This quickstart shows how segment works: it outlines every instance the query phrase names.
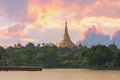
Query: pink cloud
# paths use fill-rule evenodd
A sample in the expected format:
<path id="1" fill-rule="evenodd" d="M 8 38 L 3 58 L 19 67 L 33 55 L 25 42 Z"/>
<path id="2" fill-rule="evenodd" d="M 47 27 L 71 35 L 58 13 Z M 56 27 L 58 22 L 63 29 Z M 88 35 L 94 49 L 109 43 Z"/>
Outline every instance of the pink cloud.
<path id="1" fill-rule="evenodd" d="M 93 28 L 90 28 L 86 31 L 84 33 L 83 37 L 84 37 L 82 41 L 82 43 L 88 46 L 89 47 L 95 45 L 101 44 L 105 45 L 109 45 L 110 43 L 110 39 L 109 35 L 104 34 L 101 30 L 101 29 L 95 27 L 91 27 Z"/>
<path id="2" fill-rule="evenodd" d="M 9 27 L 6 27 L 0 28 L 0 33 L 1 31 L 0 38 L 5 38 L 6 39 L 11 38 L 15 36 L 23 37 L 27 36 L 27 32 L 25 30 L 25 25 L 17 24 L 13 25 Z"/>
<path id="3" fill-rule="evenodd" d="M 49 30 L 54 29 L 51 31 L 56 32 L 56 28 L 62 30 L 64 29 L 64 23 L 67 19 L 69 26 L 70 30 L 71 28 L 71 33 L 74 33 L 73 37 L 75 40 L 81 37 L 81 33 L 82 35 L 82 39 L 84 39 L 88 33 L 93 31 L 94 32 L 97 34 L 101 33 L 102 34 L 108 34 L 111 36 L 116 30 L 120 29 L 120 24 L 119 26 L 120 20 L 119 21 L 120 15 L 120 1 L 118 0 L 19 0 L 21 1 L 16 0 L 13 2 L 12 2 L 8 0 L 0 0 L 0 17 L 2 17 L 4 16 L 6 20 L 10 22 L 10 24 L 7 24 L 8 27 L 1 26 L 0 30 L 1 34 L 0 33 L 0 38 L 6 38 L 3 40 L 10 39 L 16 39 L 16 37 L 18 37 L 22 38 L 23 41 L 29 41 L 33 39 L 34 40 L 33 36 L 40 35 L 44 38 L 43 41 L 47 41 L 49 39 L 52 41 L 53 41 L 52 39 L 46 37 L 51 35 Z M 38 31 L 40 32 L 34 35 L 32 31 Z M 53 36 L 53 38 L 58 38 L 58 37 L 59 32 L 57 35 Z M 99 27 L 94 27 L 90 28 L 91 24 Z M 40 38 L 35 37 L 35 39 L 40 40 Z M 11 24 L 15 24 L 13 25 L 11 27 Z M 54 39 L 54 40 L 58 40 L 59 39 Z M 79 33 L 75 35 L 75 33 Z M 30 32 L 28 31 L 33 30 Z M 3 23 L 6 24 L 6 23 L 7 22 Z M 42 33 L 46 32 L 45 33 L 45 34 Z"/>
<path id="4" fill-rule="evenodd" d="M 87 30 L 83 32 L 82 36 L 82 40 L 84 40 L 87 36 L 87 35 L 91 33 L 100 34 L 104 34 L 101 28 L 100 28 L 93 26 L 92 27 L 87 29 Z"/>

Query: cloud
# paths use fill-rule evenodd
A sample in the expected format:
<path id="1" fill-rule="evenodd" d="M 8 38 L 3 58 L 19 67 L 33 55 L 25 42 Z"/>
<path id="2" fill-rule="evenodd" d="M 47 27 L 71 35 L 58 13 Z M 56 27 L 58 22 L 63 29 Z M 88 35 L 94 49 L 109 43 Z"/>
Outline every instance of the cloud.
<path id="1" fill-rule="evenodd" d="M 82 19 L 89 17 L 98 17 L 98 18 L 102 17 L 109 18 L 113 18 L 117 19 L 118 18 L 119 20 L 120 16 L 119 14 L 120 12 L 120 8 L 119 4 L 120 6 L 120 1 L 118 0 L 74 0 L 77 6 L 78 4 L 80 8 L 79 9 L 75 15 L 72 17 L 78 20 L 76 21 L 80 21 Z M 71 4 L 72 4 L 72 0 L 71 0 Z"/>
<path id="2" fill-rule="evenodd" d="M 16 36 L 19 37 L 17 36 L 22 37 L 23 37 L 27 36 L 27 32 L 25 30 L 25 25 L 19 24 L 14 24 L 8 27 L 6 27 L 0 28 L 1 35 L 0 33 L 0 37 L 1 36 L 0 38 L 3 38 L 8 39 Z"/>
<path id="3" fill-rule="evenodd" d="M 115 41 L 115 43 L 119 48 L 120 46 L 120 30 L 116 31 L 116 32 L 113 37 Z"/>
<path id="4" fill-rule="evenodd" d="M 16 39 L 16 42 L 23 41 L 27 41 L 25 42 L 32 40 L 37 42 L 38 41 L 43 41 L 48 42 L 46 41 L 56 42 L 60 41 L 61 36 L 58 34 L 61 34 L 65 26 L 64 27 L 64 23 L 67 19 L 68 23 L 68 26 L 70 30 L 71 39 L 72 37 L 74 42 L 80 39 L 83 40 L 88 40 L 87 35 L 90 39 L 90 34 L 93 34 L 93 37 L 97 37 L 96 40 L 100 43 L 103 43 L 102 39 L 100 39 L 102 42 L 98 41 L 98 39 L 97 38 L 105 38 L 105 41 L 107 41 L 109 37 L 107 35 L 111 36 L 110 37 L 114 35 L 114 31 L 115 32 L 118 30 L 120 30 L 120 14 L 120 1 L 118 0 L 11 0 L 13 1 L 7 0 L 0 0 L 0 23 L 1 21 L 0 30 L 1 34 L 0 35 L 2 37 L 0 37 L 4 42 L 9 39 L 14 43 Z M 97 26 L 95 28 L 91 28 L 92 24 L 93 25 Z M 51 37 L 47 37 L 47 36 L 51 36 L 52 34 L 52 40 Z M 42 38 L 38 38 L 39 35 Z M 59 30 L 59 33 L 56 32 Z M 96 43 L 95 40 L 94 43 Z M 83 34 L 85 35 L 80 35 Z"/>
<path id="5" fill-rule="evenodd" d="M 31 38 L 27 38 L 25 39 L 21 39 L 21 42 L 27 43 L 30 42 L 34 42 L 34 43 L 39 41 L 36 39 Z"/>
<path id="6" fill-rule="evenodd" d="M 33 26 L 45 25 L 43 26 L 46 28 L 57 28 L 55 27 L 61 28 L 65 28 L 61 26 L 63 25 L 59 25 L 62 23 L 66 20 L 69 16 L 74 15 L 75 11 L 76 13 L 78 9 L 79 11 L 79 6 L 78 6 L 75 4 L 64 3 L 64 1 L 62 0 L 57 1 L 55 0 L 51 0 L 47 2 L 46 0 L 47 3 L 43 4 L 43 1 L 39 0 L 29 0 L 28 11 L 29 17 L 33 18 L 34 22 L 31 24 L 35 24 Z"/>
<path id="7" fill-rule="evenodd" d="M 100 30 L 95 27 L 91 27 L 93 28 L 90 28 L 85 32 L 84 33 L 85 38 L 83 39 L 82 44 L 84 44 L 88 46 L 88 47 L 99 44 L 108 45 L 110 44 L 110 37 L 107 35 L 103 34 L 101 30 Z"/>
<path id="8" fill-rule="evenodd" d="M 27 20 L 27 8 L 28 0 L 11 0 L 13 1 L 7 0 L 0 0 L 0 16 L 5 16 L 8 20 L 12 21 L 11 20 L 16 22 L 19 21 L 19 22 L 22 21 L 23 22 Z"/>
<path id="9" fill-rule="evenodd" d="M 21 40 L 21 39 L 28 38 L 28 34 L 26 30 L 26 28 L 24 24 L 14 24 L 10 26 L 0 27 L 0 33 L 1 31 L 0 38 L 0 42 L 1 44 L 0 45 L 5 47 L 9 46 L 13 46 L 15 44 L 23 42 Z"/>

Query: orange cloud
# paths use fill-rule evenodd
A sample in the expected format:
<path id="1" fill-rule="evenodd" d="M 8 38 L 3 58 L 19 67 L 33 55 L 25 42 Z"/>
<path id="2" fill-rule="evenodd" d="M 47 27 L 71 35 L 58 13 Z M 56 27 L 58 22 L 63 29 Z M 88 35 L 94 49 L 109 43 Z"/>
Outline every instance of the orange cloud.
<path id="1" fill-rule="evenodd" d="M 28 13 L 29 17 L 33 18 L 33 23 L 29 23 L 27 28 L 41 29 L 40 30 L 40 31 L 44 31 L 47 28 L 53 28 L 51 29 L 58 28 L 63 28 L 64 30 L 64 22 L 67 18 L 68 22 L 68 25 L 71 30 L 73 30 L 73 29 L 78 31 L 80 32 L 79 36 L 82 32 L 84 34 L 84 33 L 87 29 L 93 25 L 97 26 L 96 28 L 96 32 L 101 32 L 105 34 L 110 34 L 108 35 L 112 36 L 115 30 L 115 28 L 118 29 L 120 25 L 120 21 L 119 19 L 107 17 L 103 15 L 98 16 L 100 15 L 97 13 L 93 11 L 96 10 L 100 8 L 102 8 L 102 6 L 110 6 L 117 5 L 119 4 L 115 2 L 111 2 L 107 0 L 105 1 L 96 1 L 90 5 L 82 6 L 77 3 L 79 2 L 74 1 L 71 3 L 64 2 L 64 0 L 60 0 L 58 1 L 54 0 L 50 0 L 47 2 L 43 4 L 41 1 L 37 0 L 29 0 L 28 9 Z M 114 10 L 106 10 L 108 11 L 101 13 L 108 14 L 109 12 L 114 13 Z M 104 29 L 109 29 L 109 31 L 105 31 Z M 83 37 L 80 39 L 83 39 L 85 35 L 81 35 Z M 103 29 L 103 31 L 100 30 Z M 105 4 L 107 5 L 104 5 Z M 96 15 L 93 15 L 94 14 Z"/>
<path id="2" fill-rule="evenodd" d="M 47 4 L 43 4 L 39 2 L 41 1 L 37 0 L 29 0 L 28 11 L 29 16 L 33 18 L 35 20 L 33 21 L 35 22 L 31 23 L 31 27 L 40 27 L 40 25 L 44 25 L 44 27 L 50 28 L 54 27 L 54 24 L 51 22 L 55 22 L 55 18 L 57 18 L 60 14 L 61 13 L 60 8 L 56 6 L 56 4 L 52 2 Z"/>
<path id="3" fill-rule="evenodd" d="M 27 36 L 27 32 L 24 27 L 24 25 L 17 24 L 13 24 L 12 26 L 1 27 L 0 30 L 1 34 L 0 35 L 1 40 L 3 38 L 4 39 L 8 39 L 14 37 L 14 36 L 25 37 Z M 23 28 L 22 29 L 22 27 L 23 27 Z"/>
<path id="4" fill-rule="evenodd" d="M 0 36 L 1 40 L 3 38 L 4 39 L 8 39 L 10 37 L 6 35 L 7 33 L 7 29 L 9 28 L 5 27 L 1 27 L 3 28 L 0 28 L 0 32 L 1 32 Z"/>
<path id="5" fill-rule="evenodd" d="M 48 39 L 46 35 L 50 35 L 50 30 L 52 29 L 53 32 L 55 32 L 57 28 L 58 29 L 62 31 L 64 28 L 64 23 L 67 19 L 68 23 L 68 26 L 70 33 L 74 32 L 74 40 L 78 41 L 78 37 L 82 39 L 86 36 L 87 32 L 86 31 L 93 25 L 97 26 L 95 28 L 96 33 L 103 33 L 108 35 L 113 36 L 116 31 L 120 29 L 120 18 L 119 14 L 120 8 L 120 1 L 118 0 L 76 0 L 27 0 L 29 1 L 25 3 L 28 5 L 23 5 L 25 6 L 21 8 L 21 4 L 19 7 L 15 7 L 22 10 L 18 11 L 13 10 L 11 12 L 11 8 L 15 6 L 12 6 L 9 11 L 9 7 L 10 7 L 7 3 L 6 6 L 8 5 L 5 10 L 7 11 L 8 9 L 8 13 L 3 11 L 4 9 L 3 10 L 4 4 L 1 8 L 1 4 L 0 7 L 0 14 L 2 13 L 10 17 L 10 19 L 6 20 L 11 24 L 7 24 L 7 27 L 2 26 L 0 29 L 1 34 L 0 35 L 1 36 L 0 38 L 5 38 L 5 40 L 13 37 L 16 36 L 24 37 L 25 38 L 20 40 L 22 41 L 31 41 L 37 42 L 37 41 L 33 39 L 32 41 L 31 37 L 31 36 L 34 37 L 33 33 L 36 32 L 38 32 L 34 34 L 41 35 L 43 34 L 43 41 L 46 40 L 46 43 Z M 6 24 L 6 22 L 7 21 L 3 21 L 3 24 Z M 24 27 L 21 26 L 21 28 L 19 25 L 23 25 Z M 14 12 L 17 15 L 13 15 Z M 75 36 L 75 33 L 77 33 L 77 36 Z M 17 26 L 16 24 L 20 23 Z M 8 21 L 12 19 L 12 21 Z M 45 33 L 45 34 L 42 33 L 46 32 Z M 56 36 L 53 37 L 56 38 Z M 25 13 L 20 13 L 23 12 Z M 30 22 L 29 20 L 30 18 Z"/>
<path id="6" fill-rule="evenodd" d="M 34 19 L 34 21 L 35 22 L 31 23 L 28 24 L 29 28 L 33 28 L 38 27 L 41 29 L 48 28 L 64 28 L 63 23 L 64 25 L 65 20 L 67 20 L 68 18 L 68 20 L 78 11 L 80 7 L 78 5 L 74 4 L 70 4 L 64 3 L 64 0 L 60 0 L 58 1 L 54 0 L 50 0 L 49 3 L 46 3 L 44 4 L 38 0 L 29 0 L 28 9 L 28 13 L 29 17 L 30 17 Z M 70 5 L 67 7 L 65 6 Z"/>

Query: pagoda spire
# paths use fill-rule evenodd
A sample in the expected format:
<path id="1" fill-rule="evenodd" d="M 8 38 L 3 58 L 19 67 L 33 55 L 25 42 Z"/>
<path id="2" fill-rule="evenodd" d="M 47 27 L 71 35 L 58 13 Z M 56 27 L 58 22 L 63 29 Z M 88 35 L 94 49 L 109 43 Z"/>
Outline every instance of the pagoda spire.
<path id="1" fill-rule="evenodd" d="M 64 38 L 62 39 L 70 39 L 68 32 L 67 21 L 65 23 L 65 27 Z"/>
<path id="2" fill-rule="evenodd" d="M 65 23 L 65 29 L 63 38 L 60 44 L 59 43 L 59 47 L 63 47 L 74 48 L 76 47 L 73 42 L 72 42 L 68 33 L 67 20 Z"/>
<path id="3" fill-rule="evenodd" d="M 65 23 L 65 32 L 69 33 L 68 32 L 67 25 L 67 20 Z"/>

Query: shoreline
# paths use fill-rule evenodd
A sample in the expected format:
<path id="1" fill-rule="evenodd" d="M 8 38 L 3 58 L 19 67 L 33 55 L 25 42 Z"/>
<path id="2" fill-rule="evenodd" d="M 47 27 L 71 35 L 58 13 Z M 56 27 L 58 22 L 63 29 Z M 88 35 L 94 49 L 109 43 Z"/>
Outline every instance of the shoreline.
<path id="1" fill-rule="evenodd" d="M 73 70 L 77 69 L 80 70 L 78 69 L 85 70 L 120 70 L 120 69 L 99 69 L 87 68 L 43 68 L 43 70 L 46 69 L 52 69 L 50 70 L 55 69 L 67 69 L 65 70 L 69 69 Z"/>

